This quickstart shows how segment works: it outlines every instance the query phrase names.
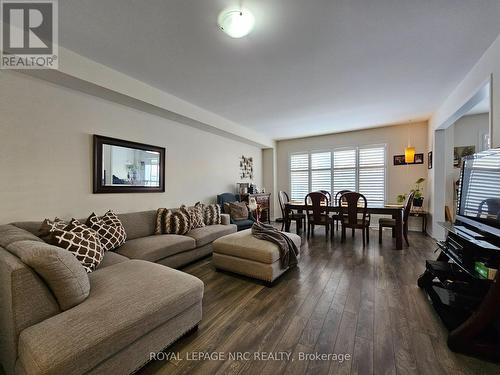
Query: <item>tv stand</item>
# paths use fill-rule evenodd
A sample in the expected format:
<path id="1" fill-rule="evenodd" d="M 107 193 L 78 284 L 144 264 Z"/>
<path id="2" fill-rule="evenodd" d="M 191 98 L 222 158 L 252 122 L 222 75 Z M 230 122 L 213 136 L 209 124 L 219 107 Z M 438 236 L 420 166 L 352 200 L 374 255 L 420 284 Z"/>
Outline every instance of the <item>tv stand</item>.
<path id="1" fill-rule="evenodd" d="M 473 236 L 449 223 L 441 223 L 448 233 L 446 241 L 438 242 L 439 254 L 436 260 L 426 260 L 426 271 L 418 278 L 418 286 L 426 292 L 433 306 L 443 322 L 450 332 L 448 338 L 448 345 L 451 350 L 485 358 L 496 362 L 500 362 L 500 250 L 497 246 L 497 239 L 487 242 L 489 238 L 478 233 Z M 480 275 L 475 269 L 474 265 L 475 261 L 480 261 L 497 270 L 494 280 L 490 280 Z"/>

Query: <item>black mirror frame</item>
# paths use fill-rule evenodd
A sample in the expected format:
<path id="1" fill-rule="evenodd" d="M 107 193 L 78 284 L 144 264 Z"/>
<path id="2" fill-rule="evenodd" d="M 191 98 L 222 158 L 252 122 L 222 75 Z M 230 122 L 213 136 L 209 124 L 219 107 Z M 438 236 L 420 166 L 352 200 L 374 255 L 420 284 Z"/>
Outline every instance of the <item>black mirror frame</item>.
<path id="1" fill-rule="evenodd" d="M 93 194 L 104 193 L 160 193 L 165 192 L 165 162 L 166 148 L 123 140 L 97 135 L 93 135 Z M 103 146 L 105 144 L 156 152 L 160 154 L 159 177 L 160 187 L 121 186 L 106 186 L 102 184 L 102 168 Z"/>

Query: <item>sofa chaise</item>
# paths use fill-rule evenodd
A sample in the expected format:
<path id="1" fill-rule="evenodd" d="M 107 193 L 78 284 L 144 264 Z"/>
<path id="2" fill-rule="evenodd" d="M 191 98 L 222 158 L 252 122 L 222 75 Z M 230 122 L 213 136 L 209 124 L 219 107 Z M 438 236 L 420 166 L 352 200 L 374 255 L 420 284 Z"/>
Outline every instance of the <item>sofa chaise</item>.
<path id="1" fill-rule="evenodd" d="M 68 309 L 62 309 L 60 302 L 46 280 L 20 259 L 24 256 L 38 255 L 46 251 L 62 251 L 45 243 L 37 235 L 41 222 L 23 222 L 0 226 L 0 355 L 0 362 L 5 374 L 129 374 L 149 361 L 151 352 L 161 351 L 186 333 L 196 328 L 202 317 L 203 282 L 195 277 L 174 269 L 210 254 L 213 240 L 236 231 L 236 226 L 229 224 L 229 218 L 223 215 L 223 224 L 193 229 L 185 235 L 154 235 L 156 211 L 147 211 L 119 215 L 127 233 L 127 242 L 114 251 L 108 251 L 95 271 L 83 276 L 90 287 L 89 295 L 83 301 Z M 78 261 L 71 255 L 69 261 Z"/>

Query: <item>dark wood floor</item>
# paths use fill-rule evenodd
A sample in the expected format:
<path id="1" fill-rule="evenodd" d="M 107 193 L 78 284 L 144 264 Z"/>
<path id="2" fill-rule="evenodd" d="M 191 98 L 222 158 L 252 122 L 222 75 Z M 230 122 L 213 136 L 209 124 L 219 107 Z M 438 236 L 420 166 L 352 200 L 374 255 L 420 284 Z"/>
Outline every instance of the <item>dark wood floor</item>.
<path id="1" fill-rule="evenodd" d="M 363 249 L 359 232 L 353 240 L 349 235 L 346 244 L 340 244 L 340 236 L 325 241 L 324 231 L 318 227 L 315 236 L 304 244 L 299 267 L 289 272 L 270 288 L 249 279 L 216 272 L 208 258 L 183 269 L 204 281 L 205 289 L 203 318 L 198 331 L 180 340 L 168 352 L 178 353 L 178 359 L 151 362 L 139 373 L 144 374 L 273 374 L 459 374 L 500 374 L 500 366 L 451 352 L 446 345 L 446 331 L 423 294 L 416 285 L 417 276 L 423 271 L 425 258 L 435 258 L 433 240 L 419 233 L 410 233 L 411 247 L 400 251 L 394 250 L 395 245 L 388 231 L 384 233 L 383 246 L 378 244 L 376 232 L 372 231 L 370 244 Z M 251 352 L 291 352 L 293 360 L 218 360 L 192 361 L 186 360 L 188 353 L 199 352 Z M 351 355 L 353 359 L 345 361 L 298 360 L 300 353 L 342 353 Z"/>

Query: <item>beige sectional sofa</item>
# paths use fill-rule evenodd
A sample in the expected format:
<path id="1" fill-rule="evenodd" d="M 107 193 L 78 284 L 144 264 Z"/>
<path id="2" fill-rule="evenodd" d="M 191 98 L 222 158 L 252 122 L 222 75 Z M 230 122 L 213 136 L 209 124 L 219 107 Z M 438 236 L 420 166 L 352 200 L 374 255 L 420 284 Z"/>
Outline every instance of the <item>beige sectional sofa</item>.
<path id="1" fill-rule="evenodd" d="M 23 250 L 36 252 L 39 247 L 48 248 L 37 235 L 41 222 L 26 222 L 0 226 L 0 362 L 5 374 L 128 374 L 139 368 L 149 360 L 151 352 L 161 351 L 183 335 L 196 327 L 202 317 L 203 282 L 195 277 L 174 269 L 212 253 L 211 243 L 219 237 L 236 232 L 236 226 L 228 224 L 229 218 L 223 217 L 224 224 L 195 229 L 183 236 L 173 235 L 154 235 L 155 211 L 147 211 L 119 215 L 127 233 L 127 242 L 115 251 L 107 252 L 98 268 L 87 276 L 90 284 L 90 294 L 84 301 L 63 312 L 54 294 L 42 277 L 24 263 L 16 254 Z"/>

